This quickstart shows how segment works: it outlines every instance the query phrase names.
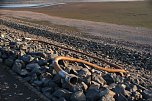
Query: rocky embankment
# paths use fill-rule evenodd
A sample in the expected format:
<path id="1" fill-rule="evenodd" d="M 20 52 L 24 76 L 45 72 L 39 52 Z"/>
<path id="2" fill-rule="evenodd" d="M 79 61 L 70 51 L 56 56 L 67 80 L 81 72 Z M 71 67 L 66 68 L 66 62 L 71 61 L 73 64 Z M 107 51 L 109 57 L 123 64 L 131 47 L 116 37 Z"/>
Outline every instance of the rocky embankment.
<path id="1" fill-rule="evenodd" d="M 152 61 L 152 55 L 149 53 L 143 53 L 127 49 L 120 47 L 114 47 L 107 44 L 98 43 L 93 41 L 87 40 L 80 38 L 58 33 L 56 33 L 40 28 L 42 27 L 33 26 L 26 24 L 12 21 L 8 21 L 5 19 L 0 19 L 0 33 L 1 34 L 0 41 L 0 62 L 6 65 L 25 80 L 48 98 L 51 100 L 58 101 L 56 100 L 69 101 L 101 101 L 128 101 L 139 100 L 144 101 L 151 100 L 152 96 L 152 85 L 151 81 L 152 79 L 151 75 Z M 109 73 L 104 71 L 100 71 L 92 68 L 81 63 L 76 63 L 61 61 L 59 63 L 64 70 L 69 74 L 73 74 L 79 77 L 79 80 L 77 84 L 72 84 L 69 82 L 65 81 L 65 79 L 60 77 L 58 73 L 54 69 L 52 65 L 53 59 L 57 56 L 68 56 L 83 59 L 90 62 L 104 67 L 109 68 L 109 65 L 102 62 L 86 56 L 73 52 L 67 50 L 63 50 L 57 47 L 42 43 L 30 41 L 25 40 L 25 37 L 29 37 L 46 41 L 67 47 L 75 49 L 79 49 L 83 51 L 106 59 L 111 62 L 118 64 L 122 64 L 129 72 L 123 76 L 118 75 L 115 73 Z"/>

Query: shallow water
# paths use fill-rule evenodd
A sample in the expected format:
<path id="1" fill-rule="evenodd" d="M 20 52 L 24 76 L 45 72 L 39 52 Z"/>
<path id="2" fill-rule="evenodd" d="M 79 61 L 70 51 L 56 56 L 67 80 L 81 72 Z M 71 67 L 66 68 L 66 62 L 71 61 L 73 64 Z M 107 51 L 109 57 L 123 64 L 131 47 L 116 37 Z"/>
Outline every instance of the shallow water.
<path id="1" fill-rule="evenodd" d="M 18 8 L 25 7 L 23 8 L 28 7 L 33 7 L 31 8 L 42 7 L 50 6 L 54 5 L 64 4 L 66 3 L 52 3 L 46 4 L 48 3 L 44 4 L 8 4 L 0 5 L 0 8 Z"/>
<path id="2" fill-rule="evenodd" d="M 32 0 L 34 1 L 26 0 L 3 0 L 5 1 L 0 1 L 2 4 L 0 4 L 0 8 L 14 8 L 29 7 L 42 7 L 54 5 L 64 4 L 68 2 L 110 2 L 125 1 L 144 1 L 142 0 Z"/>

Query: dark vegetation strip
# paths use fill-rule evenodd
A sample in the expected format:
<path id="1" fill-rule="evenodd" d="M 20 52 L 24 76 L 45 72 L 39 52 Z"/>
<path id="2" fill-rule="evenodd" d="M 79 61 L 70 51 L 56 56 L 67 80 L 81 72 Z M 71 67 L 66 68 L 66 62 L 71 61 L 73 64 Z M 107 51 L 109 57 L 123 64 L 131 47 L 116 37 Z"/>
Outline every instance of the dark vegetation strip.
<path id="1" fill-rule="evenodd" d="M 57 33 L 53 33 L 49 31 L 33 27 L 17 23 L 15 23 L 3 20 L 0 20 L 0 24 L 2 24 L 15 29 L 30 33 L 31 34 L 39 35 L 61 43 L 66 43 L 64 44 L 70 45 L 78 49 L 80 49 L 84 51 L 89 51 L 94 53 L 99 56 L 103 55 L 103 53 L 105 57 L 108 56 L 112 59 L 116 59 L 121 61 L 127 64 L 132 65 L 138 67 L 142 67 L 146 69 L 152 69 L 152 55 L 149 53 L 140 52 L 129 50 L 124 48 L 116 47 L 110 46 L 112 45 L 103 44 L 91 41 L 86 40 L 76 37 L 66 35 Z"/>

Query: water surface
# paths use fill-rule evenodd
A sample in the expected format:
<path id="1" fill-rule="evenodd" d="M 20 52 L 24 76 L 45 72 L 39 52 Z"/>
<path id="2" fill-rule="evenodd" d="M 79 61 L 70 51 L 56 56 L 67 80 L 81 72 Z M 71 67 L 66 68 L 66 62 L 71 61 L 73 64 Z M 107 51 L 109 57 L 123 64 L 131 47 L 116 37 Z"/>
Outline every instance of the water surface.
<path id="1" fill-rule="evenodd" d="M 54 5 L 64 4 L 70 2 L 112 2 L 127 1 L 145 1 L 143 0 L 31 0 L 33 1 L 29 0 L 4 0 L 0 1 L 0 8 L 14 8 L 29 7 L 42 7 Z"/>

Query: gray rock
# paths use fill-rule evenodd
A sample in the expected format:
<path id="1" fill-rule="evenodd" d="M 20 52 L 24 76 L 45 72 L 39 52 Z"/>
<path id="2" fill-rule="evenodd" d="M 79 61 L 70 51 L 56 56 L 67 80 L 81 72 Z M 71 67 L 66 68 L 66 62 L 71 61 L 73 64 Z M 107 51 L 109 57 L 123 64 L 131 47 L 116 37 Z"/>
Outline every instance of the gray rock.
<path id="1" fill-rule="evenodd" d="M 4 62 L 5 64 L 6 65 L 9 67 L 12 67 L 14 62 L 14 60 L 10 58 L 7 59 L 6 58 Z"/>
<path id="2" fill-rule="evenodd" d="M 80 91 L 73 93 L 70 98 L 71 101 L 86 101 L 86 97 L 83 92 L 84 91 Z"/>
<path id="3" fill-rule="evenodd" d="M 128 100 L 125 96 L 120 93 L 121 94 L 116 94 L 116 101 L 128 101 Z"/>
<path id="4" fill-rule="evenodd" d="M 115 83 L 111 83 L 113 84 L 108 85 L 108 89 L 114 89 L 115 88 L 117 84 Z"/>
<path id="5" fill-rule="evenodd" d="M 99 101 L 115 101 L 115 100 L 112 96 L 106 95 L 102 97 Z"/>
<path id="6" fill-rule="evenodd" d="M 19 58 L 19 59 L 24 61 L 26 63 L 30 63 L 31 62 L 33 58 L 29 55 L 24 55 L 20 57 Z"/>
<path id="7" fill-rule="evenodd" d="M 81 82 L 82 88 L 85 92 L 88 88 L 88 86 L 83 82 Z"/>
<path id="8" fill-rule="evenodd" d="M 15 42 L 9 42 L 10 49 L 11 48 L 15 48 L 17 45 L 17 43 Z"/>
<path id="9" fill-rule="evenodd" d="M 25 77 L 24 80 L 28 82 L 31 81 L 32 78 L 29 76 Z"/>
<path id="10" fill-rule="evenodd" d="M 138 89 L 136 85 L 132 85 L 132 89 L 131 90 L 132 92 L 136 92 Z"/>
<path id="11" fill-rule="evenodd" d="M 101 88 L 100 91 L 100 97 L 102 97 L 108 94 L 110 90 L 108 88 L 104 87 L 105 88 Z"/>
<path id="12" fill-rule="evenodd" d="M 48 86 L 54 88 L 59 86 L 54 82 L 51 80 L 48 82 Z"/>
<path id="13" fill-rule="evenodd" d="M 28 75 L 28 71 L 26 69 L 22 69 L 20 73 L 21 76 L 25 76 Z"/>
<path id="14" fill-rule="evenodd" d="M 152 101 L 152 98 L 148 98 L 150 99 L 147 99 L 147 101 Z"/>
<path id="15" fill-rule="evenodd" d="M 21 73 L 22 65 L 22 61 L 20 60 L 16 60 L 13 65 L 12 70 L 17 73 L 20 74 Z"/>
<path id="16" fill-rule="evenodd" d="M 89 85 L 91 84 L 91 76 L 86 76 L 88 77 L 80 77 L 80 80 L 86 84 Z"/>
<path id="17" fill-rule="evenodd" d="M 80 84 L 76 84 L 74 85 L 65 81 L 64 79 L 62 82 L 62 88 L 66 89 L 72 92 L 82 91 L 82 88 Z"/>
<path id="18" fill-rule="evenodd" d="M 143 96 L 143 98 L 147 99 L 152 98 L 152 90 L 150 89 L 151 90 L 146 89 L 148 90 L 144 90 L 142 94 Z"/>
<path id="19" fill-rule="evenodd" d="M 51 95 L 54 91 L 55 90 L 51 87 L 45 87 L 41 89 L 42 93 L 47 96 L 47 95 Z"/>
<path id="20" fill-rule="evenodd" d="M 37 64 L 39 63 L 29 63 L 31 64 L 27 64 L 26 67 L 27 70 L 34 71 L 38 70 L 38 72 L 41 67 Z"/>
<path id="21" fill-rule="evenodd" d="M 68 101 L 63 97 L 62 97 L 57 100 L 59 101 Z"/>
<path id="22" fill-rule="evenodd" d="M 1 57 L 3 58 L 1 59 L 7 59 L 8 57 L 9 56 L 5 53 L 3 53 Z"/>
<path id="23" fill-rule="evenodd" d="M 88 89 L 86 93 L 86 97 L 87 101 L 95 101 L 99 100 L 100 96 L 99 91 L 95 89 Z"/>
<path id="24" fill-rule="evenodd" d="M 42 86 L 43 82 L 39 80 L 37 80 L 33 82 L 36 86 Z"/>
<path id="25" fill-rule="evenodd" d="M 0 63 L 4 62 L 3 61 L 2 57 L 1 59 L 0 57 Z"/>
<path id="26" fill-rule="evenodd" d="M 117 84 L 115 88 L 114 87 L 114 92 L 118 94 L 122 94 L 125 95 L 125 89 L 121 84 Z"/>
<path id="27" fill-rule="evenodd" d="M 47 64 L 47 60 L 43 59 L 42 59 L 37 62 L 40 66 L 48 65 Z"/>
<path id="28" fill-rule="evenodd" d="M 25 51 L 21 50 L 20 49 L 19 55 L 22 56 L 26 54 Z"/>
<path id="29" fill-rule="evenodd" d="M 86 68 L 82 68 L 78 73 L 78 75 L 82 77 L 86 77 L 91 75 L 91 72 Z"/>
<path id="30" fill-rule="evenodd" d="M 132 96 L 134 96 L 134 98 L 136 101 L 142 99 L 142 95 L 138 92 L 136 92 L 138 91 L 134 92 L 133 91 Z"/>
<path id="31" fill-rule="evenodd" d="M 54 82 L 58 84 L 61 84 L 61 76 L 60 78 L 59 74 L 56 74 L 53 79 Z"/>
<path id="32" fill-rule="evenodd" d="M 94 81 L 91 81 L 91 85 L 90 85 L 89 89 L 99 89 L 100 88 L 100 84 Z"/>
<path id="33" fill-rule="evenodd" d="M 114 83 L 114 80 L 112 74 L 108 74 L 110 73 L 106 74 L 103 76 L 103 79 L 108 83 L 106 84 L 110 84 Z"/>
<path id="34" fill-rule="evenodd" d="M 92 80 L 102 85 L 102 86 L 107 82 L 101 77 L 103 76 L 98 75 L 94 73 L 92 76 Z"/>
<path id="35" fill-rule="evenodd" d="M 53 59 L 59 55 L 57 54 L 52 54 L 51 53 L 50 58 Z"/>
<path id="36" fill-rule="evenodd" d="M 27 43 L 23 44 L 20 44 L 19 48 L 23 50 L 27 50 Z"/>
<path id="37" fill-rule="evenodd" d="M 65 89 L 59 89 L 55 91 L 52 95 L 58 98 L 64 97 L 65 98 L 68 100 L 72 94 L 73 93 Z"/>
<path id="38" fill-rule="evenodd" d="M 0 58 L 2 56 L 2 52 L 0 50 Z"/>
<path id="39" fill-rule="evenodd" d="M 34 57 L 37 56 L 44 58 L 46 58 L 46 54 L 41 52 L 30 52 L 29 54 Z"/>

